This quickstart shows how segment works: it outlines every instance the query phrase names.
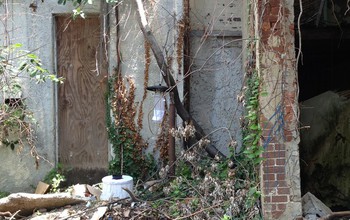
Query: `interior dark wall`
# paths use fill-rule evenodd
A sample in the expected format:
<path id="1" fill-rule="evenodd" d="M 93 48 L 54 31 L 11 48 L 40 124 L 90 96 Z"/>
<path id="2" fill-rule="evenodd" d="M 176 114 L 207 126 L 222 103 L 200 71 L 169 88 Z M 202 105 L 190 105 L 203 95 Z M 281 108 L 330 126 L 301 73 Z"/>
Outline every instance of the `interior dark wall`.
<path id="1" fill-rule="evenodd" d="M 298 66 L 300 94 L 299 100 L 303 101 L 329 90 L 335 91 L 350 90 L 350 39 L 347 33 L 342 33 L 338 30 L 334 29 L 329 29 L 311 29 L 302 31 L 302 58 L 299 62 L 299 68 Z"/>
<path id="2" fill-rule="evenodd" d="M 324 96 L 315 104 L 312 98 L 321 94 L 327 91 L 337 91 L 350 90 L 350 28 L 342 27 L 342 31 L 336 27 L 306 27 L 304 26 L 302 30 L 302 54 L 298 68 L 299 86 L 300 90 L 299 95 L 301 114 L 300 122 L 302 126 L 310 126 L 310 128 L 301 130 L 300 154 L 302 194 L 308 192 L 312 193 L 334 211 L 348 210 L 350 206 L 349 200 L 350 194 L 340 191 L 348 187 L 338 187 L 335 183 L 347 185 L 348 181 L 339 177 L 348 177 L 349 164 L 348 159 L 350 154 L 345 154 L 350 148 L 350 143 L 347 138 L 340 142 L 338 137 L 349 137 L 348 114 L 350 108 L 334 110 L 329 110 L 332 103 L 337 107 L 337 102 L 331 97 Z M 306 140 L 311 137 L 310 133 L 320 133 L 320 131 L 326 131 L 323 136 L 318 137 L 317 141 L 311 142 Z M 325 120 L 325 125 L 309 122 L 316 119 L 319 120 Z M 334 182 L 331 181 L 331 175 L 335 175 Z M 296 36 L 296 44 L 298 40 L 298 36 Z M 345 161 L 338 159 L 342 157 Z M 333 169 L 335 163 L 337 167 Z M 315 170 L 310 171 L 311 167 Z M 312 152 L 311 149 L 317 149 Z"/>
<path id="3" fill-rule="evenodd" d="M 347 105 L 341 103 L 345 98 L 338 93 L 326 92 L 331 90 L 336 92 L 350 89 L 350 13 L 347 9 L 348 0 L 327 1 L 313 0 L 295 0 L 294 4 L 296 43 L 297 53 L 299 48 L 298 41 L 301 32 L 302 55 L 298 65 L 300 113 L 300 133 L 301 141 L 299 147 L 300 153 L 302 196 L 307 192 L 312 193 L 334 211 L 349 210 L 350 206 L 350 193 L 348 189 L 349 181 L 344 179 L 350 176 L 350 154 L 343 153 L 350 151 L 350 138 L 346 138 L 350 135 L 349 113 L 350 109 L 350 100 L 346 99 Z M 302 2 L 302 10 L 298 3 Z M 300 33 L 297 27 L 301 27 Z M 332 181 L 330 176 L 334 176 Z M 345 194 L 343 190 L 348 190 Z"/>

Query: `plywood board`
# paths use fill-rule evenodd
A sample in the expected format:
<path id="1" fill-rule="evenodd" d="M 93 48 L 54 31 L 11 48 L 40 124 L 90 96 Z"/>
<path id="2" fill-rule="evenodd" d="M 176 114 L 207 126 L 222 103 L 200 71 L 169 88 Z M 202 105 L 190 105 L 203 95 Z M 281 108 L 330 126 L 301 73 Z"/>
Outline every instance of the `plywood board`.
<path id="1" fill-rule="evenodd" d="M 106 108 L 105 96 L 107 87 L 107 72 L 103 61 L 104 53 L 101 49 L 100 32 L 100 21 L 98 17 L 91 16 L 85 19 L 78 19 L 73 20 L 69 17 L 57 16 L 56 21 L 57 51 L 57 57 L 58 75 L 65 78 L 64 83 L 58 87 L 58 117 L 59 161 L 66 167 L 77 169 L 107 169 L 108 163 L 107 135 L 105 122 Z"/>

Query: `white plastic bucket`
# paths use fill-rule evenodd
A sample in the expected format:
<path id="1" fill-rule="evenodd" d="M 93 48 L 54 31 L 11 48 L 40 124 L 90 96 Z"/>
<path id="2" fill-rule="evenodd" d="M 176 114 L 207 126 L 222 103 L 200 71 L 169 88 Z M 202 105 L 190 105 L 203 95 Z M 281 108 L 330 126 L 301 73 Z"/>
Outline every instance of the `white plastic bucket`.
<path id="1" fill-rule="evenodd" d="M 113 179 L 112 175 L 102 178 L 103 187 L 102 185 L 102 193 L 100 199 L 103 200 L 109 200 L 114 198 L 119 199 L 129 198 L 129 194 L 124 190 L 121 188 L 128 188 L 131 192 L 133 189 L 133 178 L 130 176 L 126 175 L 122 175 L 122 179 Z"/>

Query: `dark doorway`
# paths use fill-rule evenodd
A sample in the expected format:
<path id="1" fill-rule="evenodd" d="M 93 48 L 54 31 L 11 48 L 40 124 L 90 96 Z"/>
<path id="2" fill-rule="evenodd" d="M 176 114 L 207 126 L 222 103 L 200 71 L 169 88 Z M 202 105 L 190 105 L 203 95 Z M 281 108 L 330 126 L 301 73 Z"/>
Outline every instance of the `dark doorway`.
<path id="1" fill-rule="evenodd" d="M 302 55 L 299 61 L 298 72 L 300 92 L 299 96 L 300 106 L 300 154 L 301 176 L 302 196 L 309 191 L 334 211 L 350 210 L 350 191 L 348 186 L 350 182 L 350 69 L 350 11 L 346 12 L 348 0 L 331 1 L 323 0 L 303 0 L 303 13 L 298 25 L 298 19 L 300 11 L 299 0 L 295 0 L 295 26 L 297 53 L 299 45 L 299 33 L 301 33 L 301 43 Z"/>

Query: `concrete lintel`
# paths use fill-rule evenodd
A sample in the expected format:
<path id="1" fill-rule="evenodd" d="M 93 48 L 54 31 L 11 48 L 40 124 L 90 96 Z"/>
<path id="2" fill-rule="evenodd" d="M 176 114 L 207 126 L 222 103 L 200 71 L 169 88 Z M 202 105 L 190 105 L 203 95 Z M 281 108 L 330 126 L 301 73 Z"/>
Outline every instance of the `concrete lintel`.
<path id="1" fill-rule="evenodd" d="M 212 31 L 209 33 L 205 31 L 201 30 L 192 30 L 190 33 L 192 36 L 201 37 L 204 35 L 206 35 L 210 37 L 234 37 L 241 38 L 242 36 L 242 31 L 240 30 L 234 31 L 224 30 L 216 31 Z"/>

